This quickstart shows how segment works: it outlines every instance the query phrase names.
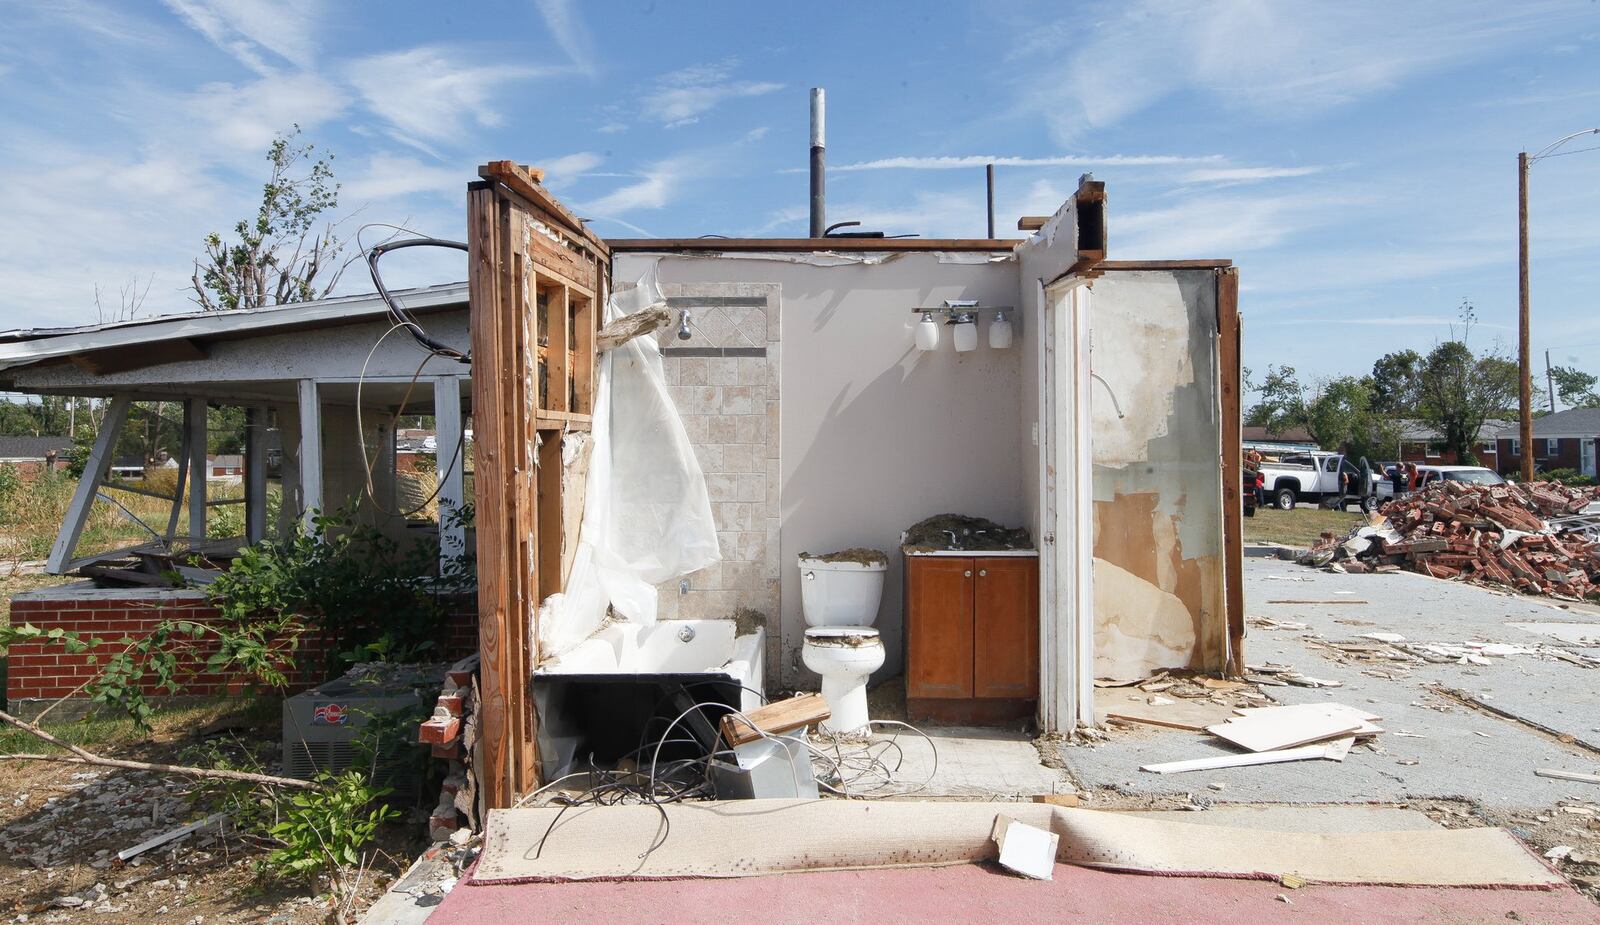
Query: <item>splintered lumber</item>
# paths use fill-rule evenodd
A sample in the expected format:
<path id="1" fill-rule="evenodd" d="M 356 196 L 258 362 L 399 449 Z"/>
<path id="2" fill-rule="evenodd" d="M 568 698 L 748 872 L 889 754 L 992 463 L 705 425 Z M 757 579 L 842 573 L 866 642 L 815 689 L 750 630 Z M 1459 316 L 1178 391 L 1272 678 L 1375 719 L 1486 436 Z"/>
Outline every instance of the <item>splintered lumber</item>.
<path id="1" fill-rule="evenodd" d="M 1538 776 L 1551 779 L 1600 784 L 1600 775 L 1563 771 L 1555 769 L 1538 769 L 1534 772 Z"/>
<path id="2" fill-rule="evenodd" d="M 1353 745 L 1354 737 L 1346 736 L 1329 742 L 1287 749 L 1159 763 L 1141 766 L 1141 770 L 1161 774 L 1178 773 L 1201 770 L 1208 770 L 1318 759 L 1343 761 Z"/>
<path id="3" fill-rule="evenodd" d="M 618 318 L 601 328 L 596 338 L 596 349 L 600 352 L 606 352 L 638 337 L 649 335 L 670 323 L 670 313 L 667 308 L 658 306 L 635 312 Z"/>
<path id="4" fill-rule="evenodd" d="M 829 718 L 831 714 L 824 696 L 817 693 L 803 693 L 791 698 L 764 705 L 743 715 L 749 722 L 735 714 L 726 714 L 721 721 L 722 737 L 731 746 L 738 746 L 769 735 L 776 735 L 807 727 Z"/>
<path id="5" fill-rule="evenodd" d="M 1354 735 L 1365 723 L 1357 717 L 1333 712 L 1323 713 L 1310 713 L 1270 711 L 1266 713 L 1232 718 L 1224 723 L 1208 727 L 1208 732 L 1234 744 L 1254 752 L 1265 752 L 1318 742 L 1330 738 Z"/>
<path id="6" fill-rule="evenodd" d="M 1202 731 L 1211 725 L 1226 721 L 1232 714 L 1227 705 L 1206 701 L 1192 701 L 1187 699 L 1158 697 L 1137 689 L 1116 689 L 1096 692 L 1096 705 L 1106 718 L 1193 731 Z"/>

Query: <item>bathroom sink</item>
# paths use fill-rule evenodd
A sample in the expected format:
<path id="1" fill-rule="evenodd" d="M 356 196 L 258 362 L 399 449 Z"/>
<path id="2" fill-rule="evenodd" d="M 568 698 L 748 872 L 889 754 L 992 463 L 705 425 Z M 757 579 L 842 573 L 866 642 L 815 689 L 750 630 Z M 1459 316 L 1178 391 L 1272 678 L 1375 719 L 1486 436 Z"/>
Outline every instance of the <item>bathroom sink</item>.
<path id="1" fill-rule="evenodd" d="M 909 556 L 928 557 L 1004 557 L 1010 556 L 1021 557 L 1038 557 L 1038 551 L 1031 549 L 970 550 L 951 549 L 943 550 L 908 551 L 904 554 Z"/>

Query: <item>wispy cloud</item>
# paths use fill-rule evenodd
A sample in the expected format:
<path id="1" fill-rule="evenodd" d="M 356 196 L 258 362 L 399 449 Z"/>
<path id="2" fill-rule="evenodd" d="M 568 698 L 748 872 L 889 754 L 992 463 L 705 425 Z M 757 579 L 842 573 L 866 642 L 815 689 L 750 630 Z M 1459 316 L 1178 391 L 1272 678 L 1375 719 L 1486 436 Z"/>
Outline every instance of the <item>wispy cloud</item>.
<path id="1" fill-rule="evenodd" d="M 1373 317 L 1343 317 L 1333 313 L 1318 312 L 1315 318 L 1270 319 L 1256 322 L 1266 326 L 1318 326 L 1329 325 L 1395 327 L 1430 327 L 1458 325 L 1461 319 L 1454 315 L 1412 315 Z M 1475 321 L 1475 327 L 1503 329 L 1510 326 Z"/>
<path id="2" fill-rule="evenodd" d="M 784 84 L 764 81 L 730 80 L 736 61 L 717 64 L 693 66 L 660 77 L 656 88 L 642 96 L 640 103 L 644 117 L 670 128 L 690 124 L 725 101 L 766 95 L 782 89 Z"/>
<path id="3" fill-rule="evenodd" d="M 1073 9 L 1074 51 L 1060 64 L 1061 42 L 1037 42 L 1019 64 L 1039 64 L 1029 72 L 1023 107 L 1045 118 L 1057 137 L 1065 141 L 1113 124 L 1167 97 L 1197 91 L 1227 107 L 1241 107 L 1281 116 L 1302 116 L 1392 89 L 1408 77 L 1493 54 L 1537 28 L 1566 20 L 1576 24 L 1585 13 L 1574 7 L 1545 1 L 1507 4 L 1498 0 L 1463 0 L 1442 4 L 1418 3 L 1383 5 L 1383 28 L 1374 28 L 1374 7 L 1357 3 L 1328 5 L 1308 0 L 1236 0 L 1222 4 L 1140 1 L 1101 4 L 1089 12 Z"/>
<path id="4" fill-rule="evenodd" d="M 277 133 L 296 123 L 308 130 L 341 114 L 349 102 L 342 88 L 314 73 L 304 72 L 289 75 L 269 76 L 244 84 L 216 83 L 203 86 L 188 98 L 185 109 L 211 127 L 209 140 L 235 151 L 261 151 Z"/>
<path id="5" fill-rule="evenodd" d="M 597 73 L 597 65 L 590 36 L 571 0 L 533 0 L 552 35 L 575 67 L 586 76 Z"/>
<path id="6" fill-rule="evenodd" d="M 392 137 L 432 154 L 432 143 L 461 139 L 472 125 L 487 128 L 497 127 L 504 121 L 491 102 L 512 84 L 527 79 L 563 72 L 563 68 L 481 62 L 465 50 L 440 46 L 425 46 L 380 54 L 356 60 L 345 67 L 345 77 L 356 88 L 371 111 L 389 123 Z"/>
<path id="7" fill-rule="evenodd" d="M 546 185 L 559 185 L 571 182 L 589 173 L 603 162 L 604 158 L 593 152 L 577 152 L 571 154 L 540 160 L 537 165 L 544 171 Z"/>
<path id="8" fill-rule="evenodd" d="M 683 182 L 703 173 L 703 165 L 699 156 L 691 154 L 677 156 L 653 162 L 641 171 L 637 180 L 599 198 L 582 204 L 580 208 L 586 214 L 602 218 L 609 218 L 639 210 L 660 209 L 669 203 Z"/>
<path id="9" fill-rule="evenodd" d="M 256 73 L 268 76 L 276 70 L 268 59 L 274 56 L 301 69 L 311 68 L 316 50 L 315 36 L 319 28 L 321 5 L 309 0 L 165 0 L 168 7 L 189 25 L 220 49 L 227 52 Z"/>
<path id="10" fill-rule="evenodd" d="M 1181 177 L 1182 182 L 1194 184 L 1234 184 L 1255 182 L 1273 179 L 1292 178 L 1307 176 L 1321 172 L 1323 168 L 1319 166 L 1303 166 L 1301 167 L 1244 167 L 1203 169 L 1191 171 Z"/>
<path id="11" fill-rule="evenodd" d="M 1339 209 L 1353 204 L 1349 198 L 1320 194 L 1293 194 L 1276 196 L 1212 195 L 1187 197 L 1176 205 L 1118 215 L 1111 230 L 1119 258 L 1206 258 L 1258 251 L 1278 245 L 1301 232 L 1333 223 L 1341 213 Z"/>
<path id="12" fill-rule="evenodd" d="M 373 155 L 355 175 L 343 183 L 342 199 L 349 204 L 358 205 L 368 201 L 396 199 L 421 194 L 441 194 L 458 198 L 462 189 L 464 173 L 461 167 L 427 164 L 415 158 L 388 153 L 378 153 Z"/>
<path id="13" fill-rule="evenodd" d="M 1222 155 L 1185 156 L 1181 155 L 1069 155 L 1032 157 L 984 155 L 958 156 L 901 156 L 837 165 L 829 165 L 829 172 L 842 172 L 903 169 L 926 170 L 963 169 L 988 165 L 1022 167 L 1085 167 L 1108 166 L 1151 167 L 1221 163 L 1225 160 Z M 781 172 L 803 172 L 797 168 Z"/>

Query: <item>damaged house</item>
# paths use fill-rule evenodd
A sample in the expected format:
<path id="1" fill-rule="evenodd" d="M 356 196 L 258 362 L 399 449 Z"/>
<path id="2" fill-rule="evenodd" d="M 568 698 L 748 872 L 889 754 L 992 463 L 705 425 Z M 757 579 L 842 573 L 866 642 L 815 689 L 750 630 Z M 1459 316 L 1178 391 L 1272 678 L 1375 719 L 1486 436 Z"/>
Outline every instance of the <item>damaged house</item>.
<path id="1" fill-rule="evenodd" d="M 105 398 L 110 411 L 47 567 L 83 581 L 17 595 L 13 615 L 40 625 L 134 625 L 149 608 L 205 607 L 202 594 L 161 580 L 173 566 L 197 583 L 239 548 L 344 505 L 400 543 L 437 538 L 442 558 L 476 551 L 477 601 L 461 608 L 458 648 L 481 654 L 477 771 L 486 807 L 507 806 L 587 753 L 606 750 L 595 719 L 645 709 L 616 683 L 700 677 L 723 685 L 730 707 L 750 708 L 765 692 L 820 688 L 845 728 L 866 717 L 865 686 L 903 682 L 908 716 L 924 722 L 999 723 L 1032 718 L 1040 731 L 1067 731 L 1092 718 L 1095 678 L 1138 679 L 1167 668 L 1223 673 L 1243 668 L 1237 275 L 1227 260 L 1114 261 L 1106 187 L 1088 177 L 1052 217 L 1028 221 L 1027 238 L 599 239 L 548 194 L 535 171 L 496 161 L 468 188 L 469 283 L 239 312 L 170 316 L 82 328 L 15 332 L 0 339 L 0 381 L 17 392 Z M 182 473 L 167 515 L 136 548 L 85 553 L 79 543 L 90 509 L 124 492 L 111 466 L 119 425 L 138 400 L 183 409 Z M 437 503 L 424 513 L 401 507 L 391 413 L 433 416 Z M 207 406 L 242 407 L 248 420 L 242 498 L 213 498 L 205 475 Z M 36 674 L 18 646 L 6 691 L 12 701 L 61 696 L 78 683 L 71 667 Z M 241 536 L 210 536 L 205 512 L 223 503 L 243 505 Z M 424 331 L 431 346 L 394 329 L 405 321 Z M 619 318 L 652 316 L 618 337 Z"/>

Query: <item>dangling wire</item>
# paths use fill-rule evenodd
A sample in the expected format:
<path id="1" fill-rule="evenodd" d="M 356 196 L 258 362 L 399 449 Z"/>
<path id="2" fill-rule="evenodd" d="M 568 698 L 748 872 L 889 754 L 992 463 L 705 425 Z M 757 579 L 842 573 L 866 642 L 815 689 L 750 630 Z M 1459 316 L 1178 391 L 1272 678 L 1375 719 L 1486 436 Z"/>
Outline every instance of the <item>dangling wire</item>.
<path id="1" fill-rule="evenodd" d="M 437 247 L 468 251 L 468 244 L 430 237 L 417 237 L 380 242 L 365 250 L 367 263 L 371 277 L 378 293 L 387 307 L 390 316 L 397 326 L 405 328 L 417 343 L 432 354 L 467 364 L 471 362 L 470 351 L 464 353 L 431 337 L 400 303 L 393 297 L 384 284 L 378 269 L 378 261 L 387 252 L 409 247 Z"/>

